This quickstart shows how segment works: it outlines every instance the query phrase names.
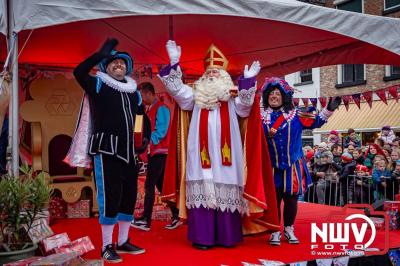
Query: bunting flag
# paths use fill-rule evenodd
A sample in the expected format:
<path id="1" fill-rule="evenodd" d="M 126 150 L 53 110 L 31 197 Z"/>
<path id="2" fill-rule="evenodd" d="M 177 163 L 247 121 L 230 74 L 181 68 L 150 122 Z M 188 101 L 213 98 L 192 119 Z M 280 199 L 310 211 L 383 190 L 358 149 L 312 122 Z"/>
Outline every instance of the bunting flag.
<path id="1" fill-rule="evenodd" d="M 373 92 L 379 97 L 379 99 L 387 105 L 387 100 L 394 98 L 398 104 L 400 96 L 399 94 L 400 84 L 385 88 L 374 91 L 369 91 L 362 93 L 357 93 L 349 95 L 340 96 L 345 104 L 346 110 L 348 110 L 350 102 L 354 102 L 357 107 L 361 110 L 361 101 L 364 100 L 368 103 L 369 107 L 372 108 L 373 98 Z M 319 100 L 322 108 L 326 108 L 328 100 L 328 97 L 317 97 L 319 98 L 293 98 L 293 102 L 294 106 L 298 107 L 300 103 L 300 99 L 301 99 L 306 109 L 309 107 L 309 100 L 315 109 Z M 387 91 L 388 95 L 385 95 Z"/>
<path id="2" fill-rule="evenodd" d="M 362 93 L 362 94 L 364 98 L 368 104 L 371 109 L 372 107 L 372 102 L 373 98 L 372 95 L 372 91 L 370 91 L 366 92 Z"/>
<path id="3" fill-rule="evenodd" d="M 397 91 L 399 86 L 393 86 L 387 89 L 387 90 L 390 95 L 396 100 L 397 103 L 398 101 L 398 93 Z"/>
<path id="4" fill-rule="evenodd" d="M 317 98 L 310 98 L 310 100 L 312 104 L 312 106 L 316 108 L 317 106 Z"/>
<path id="5" fill-rule="evenodd" d="M 301 98 L 304 104 L 305 108 L 307 108 L 309 104 L 308 99 L 309 98 Z"/>
<path id="6" fill-rule="evenodd" d="M 353 94 L 352 97 L 354 102 L 360 110 L 361 95 L 360 93 L 356 93 L 358 94 Z"/>
<path id="7" fill-rule="evenodd" d="M 322 108 L 325 108 L 327 105 L 327 99 L 324 97 L 319 97 L 319 100 Z"/>
<path id="8" fill-rule="evenodd" d="M 376 91 L 375 92 L 380 99 L 387 105 L 386 91 L 385 89 L 381 89 Z"/>
<path id="9" fill-rule="evenodd" d="M 350 96 L 346 95 L 342 96 L 343 105 L 344 104 L 347 111 L 349 110 L 349 105 L 351 98 Z"/>

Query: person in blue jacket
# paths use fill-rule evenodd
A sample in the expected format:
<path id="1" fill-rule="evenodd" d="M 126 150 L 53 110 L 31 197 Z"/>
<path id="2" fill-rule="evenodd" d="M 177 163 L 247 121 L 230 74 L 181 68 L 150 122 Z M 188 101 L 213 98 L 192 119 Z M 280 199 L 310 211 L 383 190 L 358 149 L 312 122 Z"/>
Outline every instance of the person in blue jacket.
<path id="1" fill-rule="evenodd" d="M 299 195 L 303 194 L 305 190 L 311 182 L 310 175 L 307 168 L 302 148 L 302 142 L 301 138 L 303 129 L 312 129 L 320 127 L 325 123 L 339 105 L 341 101 L 340 96 L 330 100 L 328 106 L 317 114 L 301 112 L 299 109 L 294 108 L 292 101 L 294 90 L 285 80 L 275 77 L 271 78 L 267 78 L 262 88 L 262 109 L 261 113 L 263 126 L 268 145 L 274 176 L 278 209 L 278 216 L 280 219 L 280 207 L 282 199 L 284 203 L 284 211 L 283 215 L 284 223 L 284 235 L 290 244 L 296 244 L 300 242 L 295 235 L 293 226 L 297 212 L 297 204 Z M 281 231 L 271 233 L 270 242 L 271 245 L 280 245 L 281 235 Z"/>

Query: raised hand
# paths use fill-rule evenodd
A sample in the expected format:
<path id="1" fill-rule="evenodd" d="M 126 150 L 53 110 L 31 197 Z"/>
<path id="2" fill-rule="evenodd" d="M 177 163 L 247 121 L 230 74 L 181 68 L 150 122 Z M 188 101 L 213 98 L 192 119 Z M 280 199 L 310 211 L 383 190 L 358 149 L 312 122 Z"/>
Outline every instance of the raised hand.
<path id="1" fill-rule="evenodd" d="M 333 111 L 337 109 L 341 103 L 341 97 L 337 96 L 334 98 L 330 98 L 328 103 L 327 108 L 329 111 Z"/>
<path id="2" fill-rule="evenodd" d="M 250 78 L 254 77 L 259 73 L 261 68 L 260 63 L 259 61 L 254 61 L 251 66 L 249 70 L 248 65 L 245 65 L 244 72 L 244 78 Z"/>
<path id="3" fill-rule="evenodd" d="M 107 38 L 107 39 L 103 44 L 99 51 L 99 55 L 100 54 L 104 57 L 110 56 L 111 55 L 111 51 L 118 45 L 118 40 L 114 38 Z"/>
<path id="4" fill-rule="evenodd" d="M 170 64 L 173 65 L 179 62 L 179 61 L 181 54 L 181 47 L 179 46 L 177 46 L 176 42 L 172 40 L 169 40 L 166 45 L 167 52 L 170 60 Z"/>

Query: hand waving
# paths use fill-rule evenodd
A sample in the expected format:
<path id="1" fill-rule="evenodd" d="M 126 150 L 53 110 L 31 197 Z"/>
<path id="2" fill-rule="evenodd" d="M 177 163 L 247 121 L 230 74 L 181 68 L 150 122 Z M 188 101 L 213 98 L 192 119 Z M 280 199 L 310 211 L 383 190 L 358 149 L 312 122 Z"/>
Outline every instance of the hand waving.
<path id="1" fill-rule="evenodd" d="M 99 51 L 100 54 L 104 57 L 110 56 L 111 52 L 118 44 L 118 40 L 114 38 L 108 38 L 103 44 Z"/>
<path id="2" fill-rule="evenodd" d="M 251 66 L 249 70 L 248 65 L 245 65 L 244 72 L 244 78 L 250 78 L 254 77 L 259 73 L 261 68 L 260 63 L 259 61 L 254 61 Z"/>
<path id="3" fill-rule="evenodd" d="M 172 40 L 169 40 L 166 45 L 167 52 L 170 60 L 170 64 L 173 65 L 179 62 L 179 61 L 181 54 L 181 47 L 179 46 L 177 46 L 176 42 Z"/>

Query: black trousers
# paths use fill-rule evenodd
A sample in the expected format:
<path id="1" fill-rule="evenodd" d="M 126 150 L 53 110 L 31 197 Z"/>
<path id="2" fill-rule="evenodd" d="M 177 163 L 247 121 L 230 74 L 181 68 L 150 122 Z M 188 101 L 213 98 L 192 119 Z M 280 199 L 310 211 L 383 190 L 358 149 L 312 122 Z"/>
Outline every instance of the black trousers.
<path id="1" fill-rule="evenodd" d="M 152 214 L 155 197 L 155 186 L 159 190 L 157 191 L 162 192 L 163 181 L 164 177 L 164 173 L 167 155 L 165 154 L 157 154 L 152 156 L 148 156 L 147 174 L 145 184 L 145 191 L 144 208 L 143 217 L 150 225 Z M 176 206 L 174 202 L 168 202 L 168 205 L 171 210 L 173 218 L 178 218 L 179 212 L 178 208 Z"/>
<path id="2" fill-rule="evenodd" d="M 132 221 L 134 208 L 136 203 L 137 195 L 138 168 L 133 158 L 128 163 L 114 156 L 103 154 L 98 154 L 94 156 L 94 168 L 96 183 L 98 206 L 99 204 L 99 218 L 100 224 L 114 224 L 120 221 Z"/>
<path id="3" fill-rule="evenodd" d="M 284 222 L 284 226 L 289 226 L 293 225 L 297 214 L 298 196 L 299 195 L 294 195 L 286 193 L 283 192 L 283 188 L 276 188 L 276 192 L 278 215 L 279 221 L 281 221 L 281 203 L 283 199 L 284 205 L 284 210 L 283 214 Z"/>

